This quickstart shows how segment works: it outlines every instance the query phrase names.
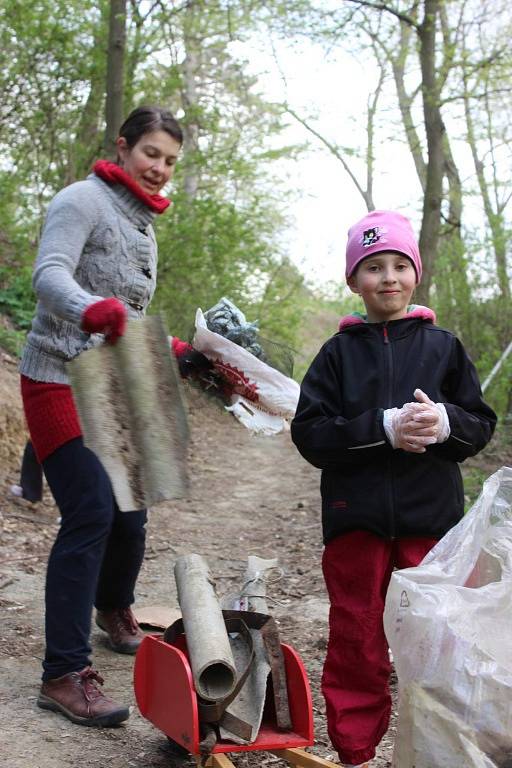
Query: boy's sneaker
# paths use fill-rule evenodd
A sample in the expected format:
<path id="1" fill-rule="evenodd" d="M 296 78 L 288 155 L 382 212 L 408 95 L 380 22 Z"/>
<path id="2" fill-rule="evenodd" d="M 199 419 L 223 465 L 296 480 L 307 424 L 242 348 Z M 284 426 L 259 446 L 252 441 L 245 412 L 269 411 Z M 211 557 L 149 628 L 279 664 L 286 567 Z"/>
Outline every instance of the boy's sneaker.
<path id="1" fill-rule="evenodd" d="M 108 611 L 96 611 L 96 625 L 108 634 L 108 643 L 111 649 L 119 653 L 130 654 L 135 654 L 145 635 L 139 626 L 132 612 L 130 607 L 122 609 L 116 609 Z"/>
<path id="2" fill-rule="evenodd" d="M 102 693 L 96 684 L 103 685 L 103 678 L 89 666 L 78 672 L 73 672 L 54 679 L 43 681 L 37 703 L 39 707 L 60 713 L 73 722 L 85 726 L 108 727 L 114 726 L 128 719 L 130 712 L 128 707 L 119 705 Z"/>

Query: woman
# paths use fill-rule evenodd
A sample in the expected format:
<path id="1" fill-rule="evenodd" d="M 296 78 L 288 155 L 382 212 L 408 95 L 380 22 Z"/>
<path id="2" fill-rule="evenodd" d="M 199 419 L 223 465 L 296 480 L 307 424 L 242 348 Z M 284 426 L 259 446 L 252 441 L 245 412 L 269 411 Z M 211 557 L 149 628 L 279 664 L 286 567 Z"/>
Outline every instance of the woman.
<path id="1" fill-rule="evenodd" d="M 49 206 L 33 276 L 38 305 L 20 365 L 22 397 L 32 443 L 61 515 L 61 525 L 49 558 L 46 582 L 46 649 L 38 706 L 59 712 L 75 723 L 90 726 L 113 726 L 129 718 L 129 709 L 105 696 L 97 685 L 104 682 L 90 664 L 90 636 L 92 606 L 96 606 L 96 623 L 104 630 L 113 651 L 134 654 L 143 636 L 132 613 L 135 583 L 144 557 L 146 510 L 119 512 L 108 477 L 96 455 L 84 446 L 66 371 L 66 362 L 105 340 L 113 345 L 124 332 L 128 318 L 143 317 L 156 287 L 157 247 L 151 221 L 168 207 L 169 201 L 158 193 L 172 177 L 182 141 L 182 130 L 170 112 L 155 106 L 134 109 L 121 127 L 117 141 L 118 162 L 98 161 L 86 180 L 74 183 L 59 192 Z"/>

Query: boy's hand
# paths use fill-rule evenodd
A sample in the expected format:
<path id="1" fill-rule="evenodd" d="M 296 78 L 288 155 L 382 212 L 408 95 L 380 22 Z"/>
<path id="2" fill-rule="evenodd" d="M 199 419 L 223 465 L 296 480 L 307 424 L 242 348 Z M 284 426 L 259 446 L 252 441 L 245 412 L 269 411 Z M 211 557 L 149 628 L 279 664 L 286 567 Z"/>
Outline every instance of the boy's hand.
<path id="1" fill-rule="evenodd" d="M 448 417 L 444 405 L 434 403 L 422 390 L 416 389 L 414 394 L 418 402 L 414 403 L 407 403 L 401 408 L 388 409 L 384 413 L 384 427 L 387 436 L 393 448 L 415 453 L 425 453 L 427 445 L 446 440 L 450 432 Z"/>
<path id="2" fill-rule="evenodd" d="M 390 409 L 392 413 L 384 412 L 384 427 L 389 440 L 393 448 L 400 449 L 410 452 L 419 453 L 425 452 L 425 446 L 436 442 L 433 432 L 433 426 L 427 423 L 423 424 L 415 420 L 415 409 L 409 406 L 413 404 L 407 404 L 399 409 Z"/>
<path id="3" fill-rule="evenodd" d="M 433 435 L 435 438 L 435 442 L 440 443 L 445 441 L 449 437 L 450 431 L 449 421 L 445 406 L 441 403 L 435 403 L 420 389 L 416 389 L 413 394 L 420 405 L 421 409 L 415 417 L 417 422 L 433 428 Z"/>

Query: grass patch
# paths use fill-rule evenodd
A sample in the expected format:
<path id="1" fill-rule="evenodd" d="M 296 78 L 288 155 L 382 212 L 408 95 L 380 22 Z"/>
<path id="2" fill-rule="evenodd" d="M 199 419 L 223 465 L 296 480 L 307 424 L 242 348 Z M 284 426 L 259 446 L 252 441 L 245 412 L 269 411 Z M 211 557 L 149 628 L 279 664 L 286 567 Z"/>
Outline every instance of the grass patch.
<path id="1" fill-rule="evenodd" d="M 477 499 L 482 489 L 485 480 L 488 478 L 489 474 L 484 468 L 476 466 L 470 466 L 466 467 L 463 465 L 461 466 L 464 484 L 464 511 L 467 512 Z"/>
<path id="2" fill-rule="evenodd" d="M 484 482 L 502 466 L 512 466 L 512 422 L 509 417 L 498 421 L 496 432 L 488 446 L 476 456 L 461 464 L 461 469 L 464 482 L 465 508 L 466 513 L 476 500 L 482 489 Z"/>
<path id="3" fill-rule="evenodd" d="M 25 342 L 26 332 L 9 328 L 5 328 L 0 325 L 0 346 L 9 354 L 18 357 L 21 355 L 21 351 Z"/>

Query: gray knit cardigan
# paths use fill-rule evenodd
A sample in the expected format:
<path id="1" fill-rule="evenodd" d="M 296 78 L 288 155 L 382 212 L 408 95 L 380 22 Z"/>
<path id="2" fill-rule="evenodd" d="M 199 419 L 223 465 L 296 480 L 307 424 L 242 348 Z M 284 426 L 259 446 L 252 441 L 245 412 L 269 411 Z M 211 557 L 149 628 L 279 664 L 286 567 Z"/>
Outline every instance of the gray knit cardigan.
<path id="1" fill-rule="evenodd" d="M 35 314 L 20 364 L 20 372 L 35 381 L 69 383 L 64 364 L 85 350 L 100 344 L 104 338 L 101 334 L 89 335 L 80 329 L 81 316 L 86 308 L 102 298 L 115 296 L 126 305 L 129 317 L 143 316 L 156 287 L 157 249 L 152 223 L 155 213 L 121 184 L 110 185 L 92 173 L 86 180 L 75 183 L 63 189 L 54 197 L 49 206 L 33 275 L 33 285 L 38 301 Z"/>

